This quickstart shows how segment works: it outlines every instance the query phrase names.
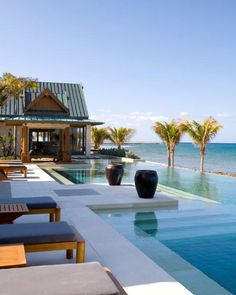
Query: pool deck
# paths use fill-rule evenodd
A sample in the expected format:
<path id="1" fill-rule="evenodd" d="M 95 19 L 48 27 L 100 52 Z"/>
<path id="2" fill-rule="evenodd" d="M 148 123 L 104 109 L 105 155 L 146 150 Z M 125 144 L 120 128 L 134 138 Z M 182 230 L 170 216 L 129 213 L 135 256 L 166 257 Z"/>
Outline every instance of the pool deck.
<path id="1" fill-rule="evenodd" d="M 145 207 L 160 208 L 176 208 L 180 205 L 178 199 L 174 196 L 169 195 L 165 193 L 158 192 L 153 200 L 138 199 L 135 187 L 130 185 L 112 186 L 95 184 L 77 185 L 64 185 L 57 182 L 36 165 L 28 165 L 28 178 L 24 179 L 19 173 L 15 173 L 9 174 L 11 180 L 1 182 L 0 198 L 8 196 L 13 197 L 26 197 L 49 196 L 53 197 L 58 203 L 62 209 L 62 219 L 75 226 L 84 237 L 86 241 L 86 262 L 93 261 L 100 261 L 102 265 L 108 266 L 130 295 L 157 294 L 193 294 L 138 249 L 90 209 L 125 208 L 141 208 Z M 69 263 L 74 261 L 64 259 L 64 253 L 59 251 L 55 252 L 51 252 L 27 254 L 28 265 L 41 265 L 65 263 Z M 208 292 L 204 292 L 200 294 L 227 294 L 224 289 L 219 286 L 212 281 L 206 279 L 205 281 L 211 288 Z M 36 215 L 34 216 L 25 216 L 18 219 L 17 222 L 33 222 L 48 221 L 45 215 Z M 182 275 L 187 275 L 188 270 Z"/>

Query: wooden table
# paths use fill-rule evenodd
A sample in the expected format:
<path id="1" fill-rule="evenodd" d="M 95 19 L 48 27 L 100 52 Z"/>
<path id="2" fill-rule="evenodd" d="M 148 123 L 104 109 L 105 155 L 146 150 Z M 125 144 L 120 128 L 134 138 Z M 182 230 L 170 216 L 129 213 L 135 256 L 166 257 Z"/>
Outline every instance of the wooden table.
<path id="1" fill-rule="evenodd" d="M 14 245 L 8 245 L 0 246 L 0 268 L 20 267 L 25 266 L 26 266 L 26 260 L 24 246 L 23 244 L 18 244 Z"/>
<path id="2" fill-rule="evenodd" d="M 11 223 L 17 218 L 23 215 L 24 214 L 28 213 L 29 210 L 26 204 L 0 204 L 0 224 Z"/>

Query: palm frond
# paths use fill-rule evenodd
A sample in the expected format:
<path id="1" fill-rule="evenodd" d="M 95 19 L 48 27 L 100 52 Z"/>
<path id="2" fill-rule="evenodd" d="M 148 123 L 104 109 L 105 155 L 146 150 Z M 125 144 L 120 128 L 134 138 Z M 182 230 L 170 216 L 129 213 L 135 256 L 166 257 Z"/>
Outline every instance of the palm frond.
<path id="1" fill-rule="evenodd" d="M 160 123 L 162 122 L 156 122 L 153 127 L 154 132 L 155 132 L 166 145 L 169 145 L 174 146 L 179 143 L 183 135 L 184 131 L 184 130 L 183 126 L 181 122 L 177 122 L 174 120 L 173 120 L 169 122 Z"/>
<path id="2" fill-rule="evenodd" d="M 91 135 L 93 146 L 94 144 L 94 149 L 99 149 L 100 147 L 108 137 L 108 133 L 106 128 L 102 128 L 92 127 L 91 131 Z"/>
<path id="3" fill-rule="evenodd" d="M 203 148 L 209 142 L 213 139 L 221 128 L 221 126 L 214 118 L 210 117 L 208 117 L 202 124 L 195 121 L 188 121 L 184 123 L 186 132 L 187 132 L 192 139 L 194 144 Z"/>
<path id="4" fill-rule="evenodd" d="M 134 134 L 135 130 L 131 128 L 119 127 L 121 128 L 110 127 L 108 128 L 109 134 L 109 139 L 116 145 L 117 145 L 119 149 L 124 143 L 129 141 L 130 139 Z"/>

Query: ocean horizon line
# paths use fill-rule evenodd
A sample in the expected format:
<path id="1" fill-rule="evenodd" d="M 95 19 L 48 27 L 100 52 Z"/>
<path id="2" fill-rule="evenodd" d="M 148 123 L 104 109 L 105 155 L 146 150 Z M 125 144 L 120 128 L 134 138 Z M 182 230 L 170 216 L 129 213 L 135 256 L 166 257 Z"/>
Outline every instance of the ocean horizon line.
<path id="1" fill-rule="evenodd" d="M 134 141 L 136 142 L 129 141 L 131 142 L 126 142 L 125 145 L 130 144 L 164 144 L 163 142 L 147 141 Z M 236 142 L 211 142 L 206 145 L 219 144 L 236 144 Z M 184 141 L 179 143 L 180 144 L 194 144 L 191 141 L 187 142 L 188 141 Z M 114 145 L 114 143 L 107 142 L 103 143 L 109 145 Z"/>

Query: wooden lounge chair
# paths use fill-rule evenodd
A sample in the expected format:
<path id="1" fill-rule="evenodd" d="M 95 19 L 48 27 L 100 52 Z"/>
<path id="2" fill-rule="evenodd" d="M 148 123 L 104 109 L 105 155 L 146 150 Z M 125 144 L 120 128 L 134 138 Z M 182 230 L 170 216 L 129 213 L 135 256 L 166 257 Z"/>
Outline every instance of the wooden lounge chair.
<path id="1" fill-rule="evenodd" d="M 65 222 L 54 222 L 50 223 L 43 223 L 9 224 L 0 224 L 0 245 L 5 245 L 21 243 L 24 244 L 25 252 L 34 252 L 62 250 L 66 250 L 66 257 L 69 259 L 73 257 L 73 249 L 76 249 L 76 263 L 84 262 L 85 252 L 85 240 L 76 229 Z"/>
<path id="2" fill-rule="evenodd" d="M 26 204 L 0 204 L 0 224 L 10 224 L 14 223 L 14 220 L 25 214 L 27 214 L 29 210 Z"/>
<path id="3" fill-rule="evenodd" d="M 27 167 L 25 165 L 16 163 L 17 164 L 11 163 L 0 163 L 0 170 L 4 171 L 4 173 L 6 176 L 7 177 L 9 172 L 12 172 L 19 171 L 23 174 L 26 179 L 27 175 Z"/>
<path id="4" fill-rule="evenodd" d="M 29 210 L 26 214 L 49 214 L 49 218 L 50 222 L 54 222 L 52 221 L 60 222 L 61 210 L 57 203 L 50 197 L 27 197 L 25 198 L 1 198 L 0 200 L 0 204 L 26 204 Z"/>
<path id="5" fill-rule="evenodd" d="M 102 266 L 97 262 L 89 262 L 91 263 L 59 265 L 38 266 L 10 269 L 4 269 L 0 270 L 0 277 L 1 293 L 11 295 L 32 295 L 30 294 L 39 295 L 43 294 L 52 295 L 75 295 L 127 295 L 127 294 L 117 280 L 113 280 L 104 270 Z"/>

